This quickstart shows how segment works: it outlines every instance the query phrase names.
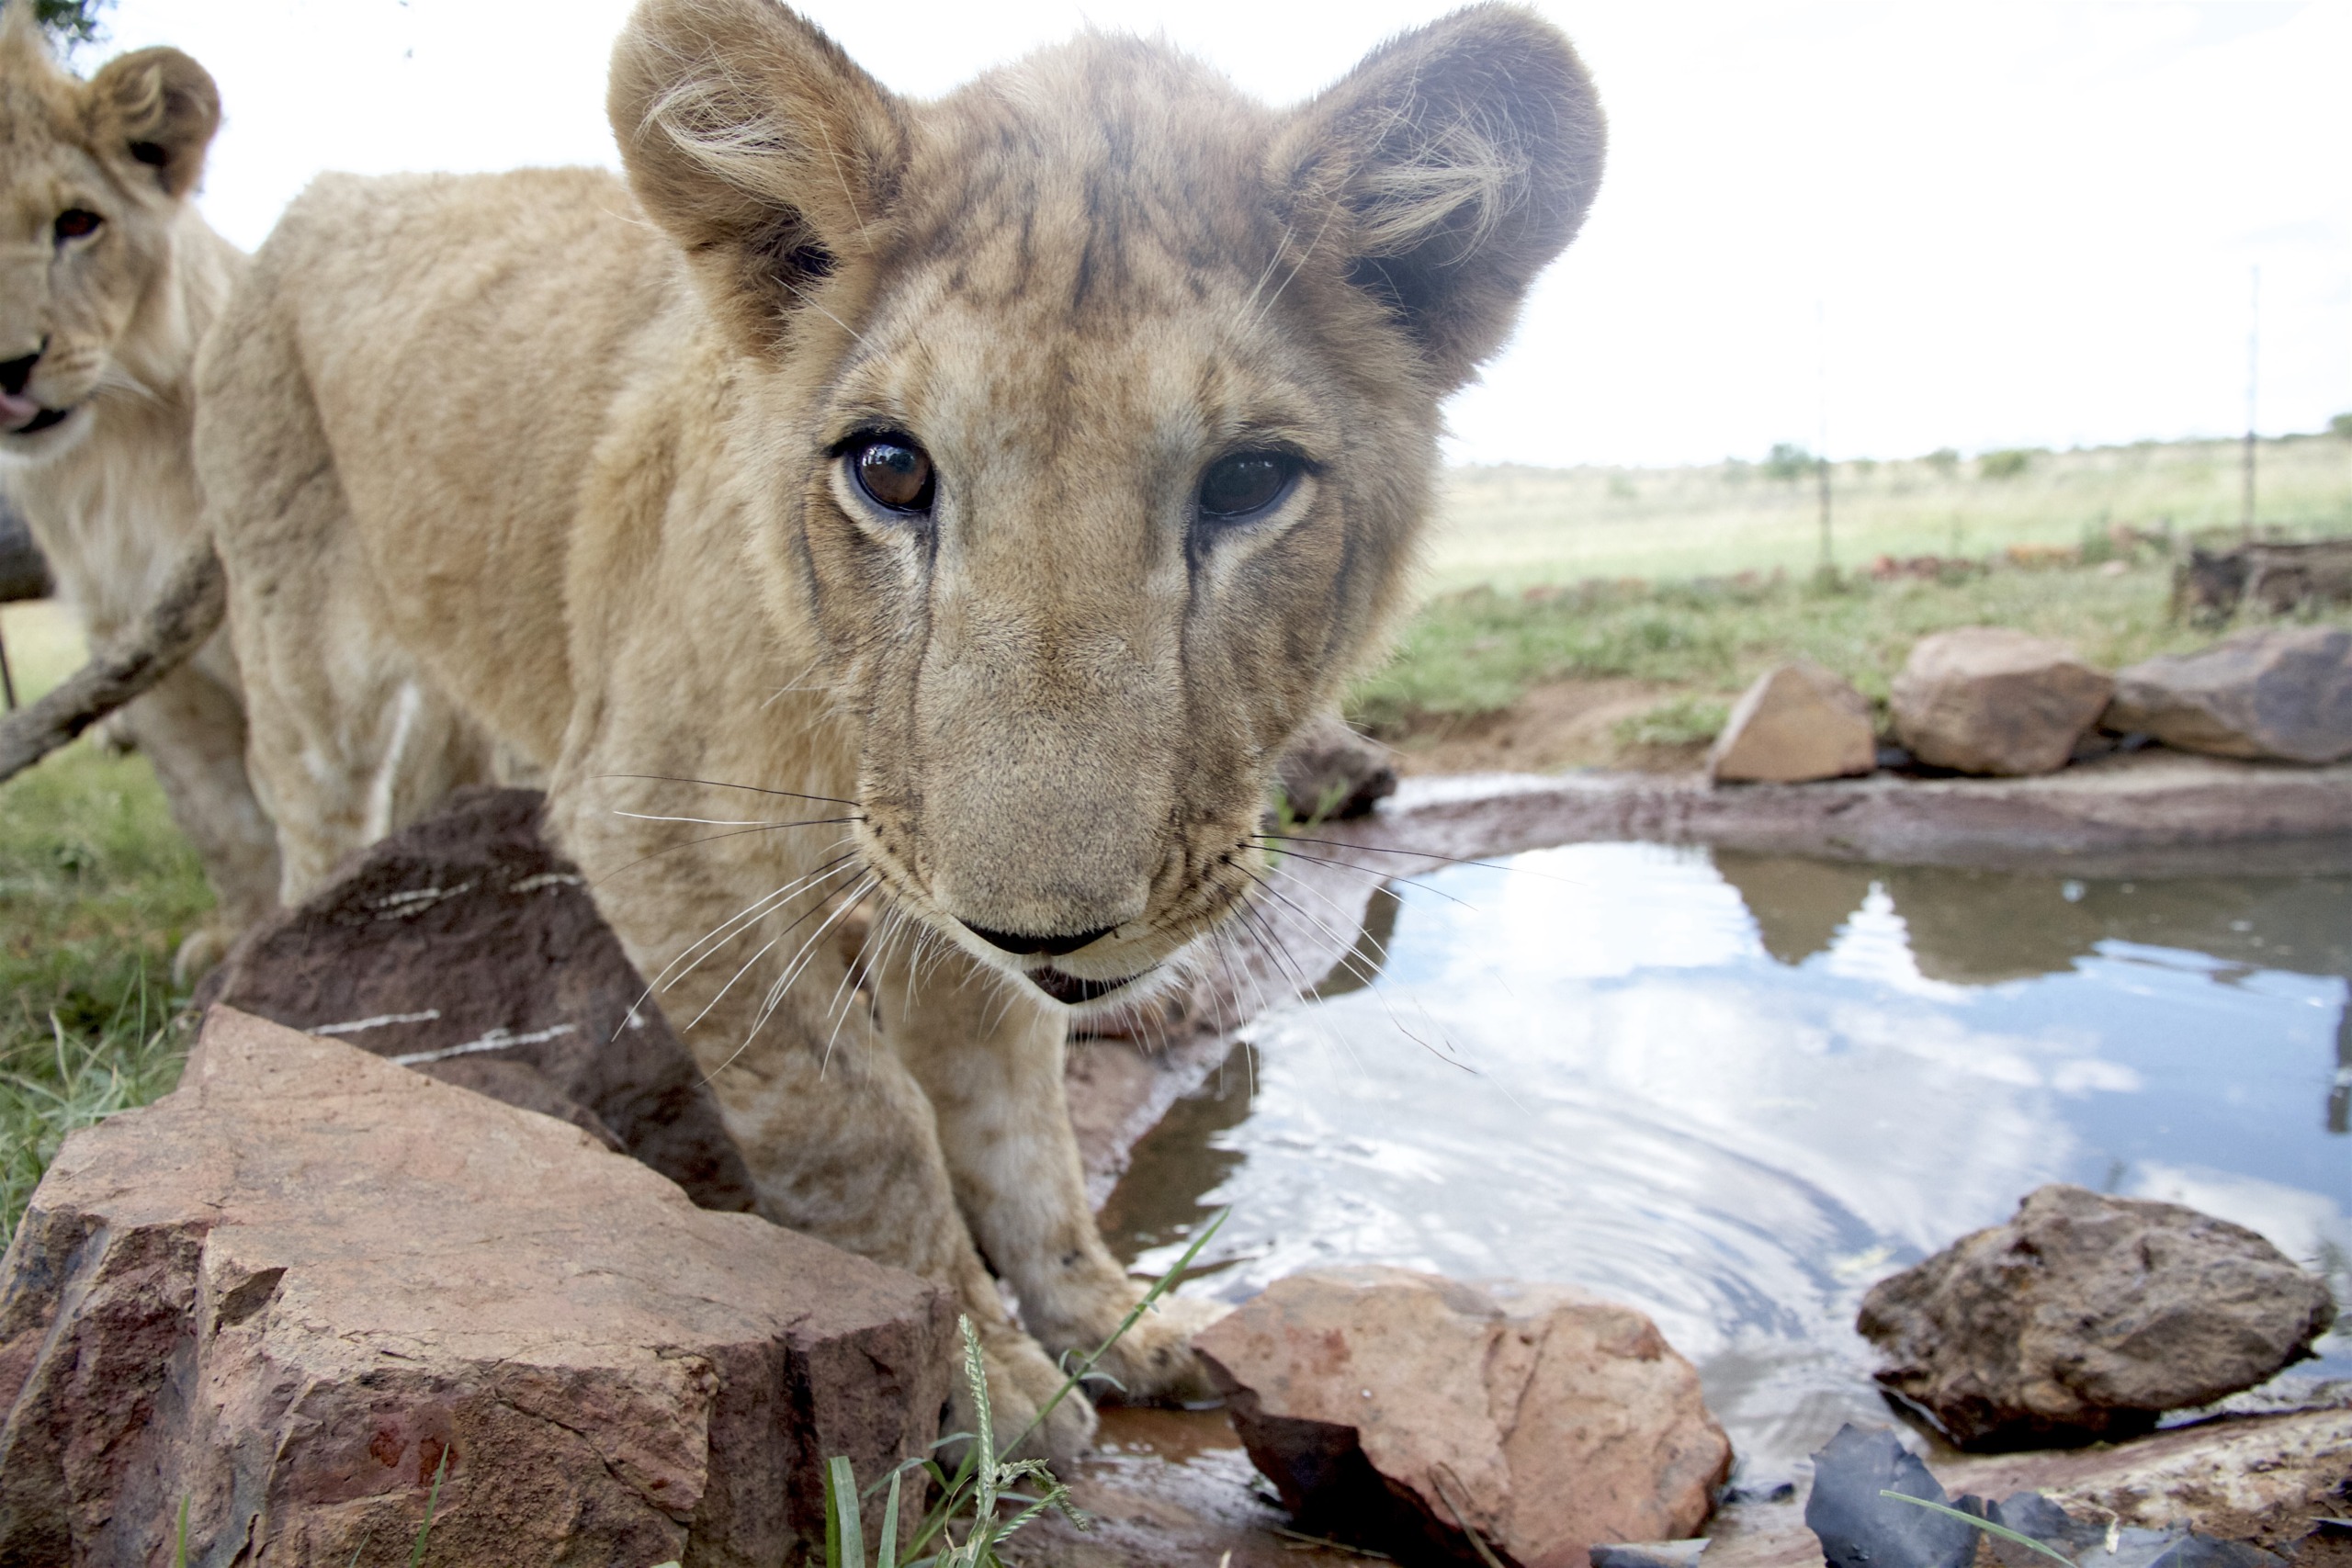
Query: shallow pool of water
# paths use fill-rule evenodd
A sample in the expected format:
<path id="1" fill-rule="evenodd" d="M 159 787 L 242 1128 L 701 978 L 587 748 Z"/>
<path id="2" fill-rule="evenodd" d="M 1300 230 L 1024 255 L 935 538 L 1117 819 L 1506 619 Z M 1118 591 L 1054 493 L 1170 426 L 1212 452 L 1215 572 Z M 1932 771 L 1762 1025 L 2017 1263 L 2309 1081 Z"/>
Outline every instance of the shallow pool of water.
<path id="1" fill-rule="evenodd" d="M 1147 1139 L 1103 1215 L 1107 1232 L 1145 1268 L 1166 1265 L 1209 1211 L 1233 1209 L 1212 1250 L 1228 1263 L 1186 1289 L 1236 1300 L 1300 1269 L 1351 1261 L 1577 1283 L 1641 1306 L 1699 1367 L 1751 1484 L 1771 1484 L 1848 1418 L 1886 1421 L 1852 1317 L 1870 1283 L 2010 1213 L 2022 1194 L 2052 1179 L 2186 1202 L 2248 1225 L 2351 1289 L 2352 875 L 2109 878 L 1852 865 L 1636 844 L 1583 844 L 1415 877 L 1374 897 L 1357 961 L 1377 982 L 1337 972 L 1317 996 L 1261 1016 L 1219 1076 Z M 2291 1399 L 2352 1373 L 2352 1336 L 2341 1332 L 2255 1399 Z"/>

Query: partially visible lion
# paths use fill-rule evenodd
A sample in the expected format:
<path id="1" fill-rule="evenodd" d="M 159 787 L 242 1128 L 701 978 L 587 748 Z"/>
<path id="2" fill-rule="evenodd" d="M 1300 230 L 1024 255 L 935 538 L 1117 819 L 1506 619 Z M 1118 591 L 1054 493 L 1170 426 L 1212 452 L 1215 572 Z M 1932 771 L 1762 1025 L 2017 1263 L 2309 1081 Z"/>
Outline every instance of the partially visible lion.
<path id="1" fill-rule="evenodd" d="M 0 16 L 0 487 L 23 514 L 69 601 L 95 639 L 114 638 L 155 598 L 204 529 L 189 446 L 196 350 L 244 262 L 188 202 L 220 114 L 214 84 L 198 63 L 173 49 L 145 49 L 112 60 L 84 84 L 52 60 L 28 0 L 10 0 Z M 243 701 L 228 637 L 220 636 L 108 724 L 149 755 L 177 823 L 194 844 L 220 900 L 211 924 L 184 942 L 176 966 L 183 975 L 209 962 L 237 930 L 275 905 L 278 874 L 273 829 L 247 783 Z"/>
<path id="2" fill-rule="evenodd" d="M 1022 1430 L 1060 1380 L 1054 1357 L 1103 1341 L 1138 1298 L 1091 1217 L 1060 1085 L 1068 1019 L 1144 994 L 1249 924 L 1271 770 L 1285 746 L 1385 645 L 1430 505 L 1441 401 L 1504 341 L 1530 282 L 1577 231 L 1599 179 L 1602 124 L 1588 77 L 1562 36 L 1525 9 L 1484 4 L 1394 40 L 1304 107 L 1271 111 L 1164 45 L 1089 34 L 924 103 L 888 94 L 806 20 L 769 0 L 644 0 L 616 49 L 608 105 L 628 172 L 322 180 L 292 206 L 227 308 L 200 367 L 198 448 L 290 900 L 370 833 L 395 710 L 416 734 L 473 726 L 550 778 L 549 825 L 710 1074 L 772 1217 L 951 1284 L 983 1337 L 1001 1432 Z M 1133 1398 L 1199 1393 L 1189 1303 L 1143 1319 L 1102 1366 Z M 1093 1415 L 1073 1399 L 1046 1423 L 1047 1450 L 1080 1447 Z M 873 934 L 854 966 L 833 933 L 872 914 Z"/>

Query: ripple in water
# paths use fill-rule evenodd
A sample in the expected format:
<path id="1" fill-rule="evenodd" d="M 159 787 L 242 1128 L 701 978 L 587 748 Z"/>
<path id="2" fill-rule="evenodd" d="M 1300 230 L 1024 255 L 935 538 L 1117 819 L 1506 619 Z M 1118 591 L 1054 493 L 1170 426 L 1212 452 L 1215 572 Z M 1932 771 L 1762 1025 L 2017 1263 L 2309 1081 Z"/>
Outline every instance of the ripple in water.
<path id="1" fill-rule="evenodd" d="M 1167 1265 L 1205 1212 L 1234 1207 L 1216 1247 L 1237 1261 L 1187 1290 L 1237 1300 L 1296 1269 L 1352 1261 L 1578 1283 L 1642 1307 L 1699 1367 L 1753 1483 L 1774 1481 L 1849 1417 L 1884 1422 L 1853 1314 L 1871 1282 L 2011 1212 L 2022 1194 L 2051 1179 L 2186 1202 L 2256 1228 L 2299 1259 L 2352 1285 L 2352 1140 L 2345 1131 L 2352 1078 L 2352 879 L 2337 876 L 2087 882 L 2053 876 L 1849 865 L 1632 844 L 1590 844 L 1524 854 L 1496 866 L 1452 868 L 1374 898 L 1359 952 L 1383 971 L 1369 990 L 1335 975 L 1321 996 L 1261 1016 L 1216 1081 L 1153 1134 L 1104 1218 L 1144 1268 Z M 2266 1394 L 2291 1398 L 2352 1373 L 2352 1338 L 2340 1332 Z"/>

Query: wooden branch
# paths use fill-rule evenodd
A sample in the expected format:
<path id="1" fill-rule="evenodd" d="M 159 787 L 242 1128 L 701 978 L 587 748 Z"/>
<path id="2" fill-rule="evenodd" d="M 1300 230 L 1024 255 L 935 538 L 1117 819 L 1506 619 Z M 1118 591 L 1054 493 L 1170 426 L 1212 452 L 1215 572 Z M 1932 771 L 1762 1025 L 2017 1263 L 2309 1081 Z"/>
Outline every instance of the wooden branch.
<path id="1" fill-rule="evenodd" d="M 74 739 L 85 728 L 147 691 L 187 660 L 220 626 L 226 615 L 225 574 L 209 544 L 185 558 L 127 637 L 96 651 L 87 664 L 35 704 L 0 720 L 0 781 L 5 781 Z"/>

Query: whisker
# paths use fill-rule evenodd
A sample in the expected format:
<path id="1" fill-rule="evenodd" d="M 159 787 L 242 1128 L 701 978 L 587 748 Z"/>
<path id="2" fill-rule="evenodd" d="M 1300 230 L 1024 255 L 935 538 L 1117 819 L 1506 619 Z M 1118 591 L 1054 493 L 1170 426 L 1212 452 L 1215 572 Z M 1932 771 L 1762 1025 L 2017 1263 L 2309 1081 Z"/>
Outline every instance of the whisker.
<path id="1" fill-rule="evenodd" d="M 818 803 L 860 807 L 863 803 L 854 800 L 695 777 L 623 773 L 610 773 L 592 775 L 601 779 L 621 779 L 684 784 L 738 790 Z"/>
<path id="2" fill-rule="evenodd" d="M 811 819 L 783 820 L 759 819 L 720 819 L 682 816 L 643 813 L 611 807 L 611 815 L 631 819 L 723 827 L 772 828 L 839 824 L 865 820 L 862 816 Z"/>
<path id="3" fill-rule="evenodd" d="M 1290 835 L 1251 833 L 1250 838 L 1269 842 L 1290 843 L 1309 843 L 1359 852 L 1432 860 L 1450 864 L 1504 872 L 1508 874 L 1538 877 L 1569 886 L 1586 886 L 1575 879 L 1561 877 L 1515 863 L 1505 863 L 1443 855 L 1430 852 L 1418 852 L 1355 842 Z"/>
<path id="4" fill-rule="evenodd" d="M 1445 898 L 1465 908 L 1477 908 L 1450 892 L 1408 875 L 1385 874 L 1341 860 L 1313 855 L 1295 850 L 1283 849 L 1270 852 L 1285 857 L 1351 872 L 1385 885 L 1399 884 Z"/>

